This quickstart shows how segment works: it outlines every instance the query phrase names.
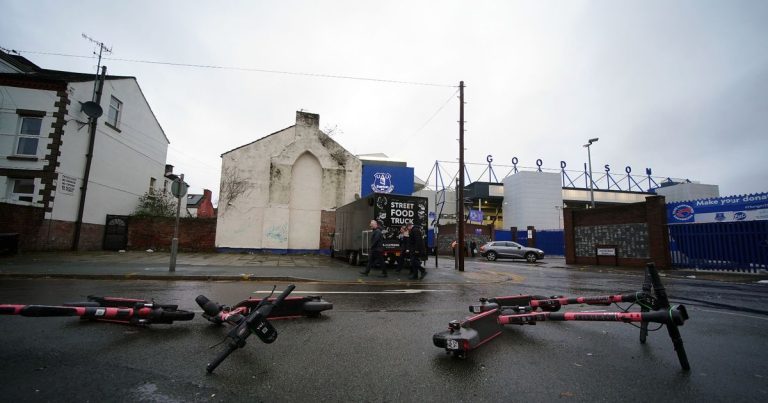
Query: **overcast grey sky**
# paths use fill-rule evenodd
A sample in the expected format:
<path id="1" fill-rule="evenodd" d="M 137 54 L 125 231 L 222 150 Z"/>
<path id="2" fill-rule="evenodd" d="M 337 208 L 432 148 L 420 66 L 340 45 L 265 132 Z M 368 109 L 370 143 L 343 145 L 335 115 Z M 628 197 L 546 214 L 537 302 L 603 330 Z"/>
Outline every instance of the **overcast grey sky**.
<path id="1" fill-rule="evenodd" d="M 540 157 L 544 168 L 558 169 L 562 159 L 570 169 L 581 170 L 588 157 L 582 145 L 591 137 L 601 138 L 591 149 L 594 171 L 608 163 L 617 175 L 630 165 L 636 174 L 652 167 L 654 176 L 686 178 L 720 186 L 721 195 L 768 192 L 768 1 L 375 1 L 32 1 L 0 0 L 0 45 L 11 50 L 89 56 L 95 47 L 80 36 L 83 32 L 114 48 L 110 58 L 236 67 L 241 69 L 213 69 L 106 60 L 109 74 L 136 76 L 171 143 L 167 160 L 186 175 L 194 193 L 210 188 L 218 198 L 220 154 L 293 124 L 297 109 L 320 114 L 321 128 L 337 127 L 333 138 L 354 154 L 382 152 L 406 160 L 424 180 L 437 160 L 454 162 L 458 157 L 458 100 L 453 96 L 460 80 L 465 81 L 466 161 L 483 163 L 489 153 L 498 165 L 510 165 L 513 157 L 531 168 Z M 95 72 L 96 59 L 21 53 L 43 68 Z M 250 71 L 246 69 L 361 77 L 439 85 L 417 85 Z M 485 168 L 470 166 L 472 180 Z M 495 167 L 499 180 L 510 168 Z"/>

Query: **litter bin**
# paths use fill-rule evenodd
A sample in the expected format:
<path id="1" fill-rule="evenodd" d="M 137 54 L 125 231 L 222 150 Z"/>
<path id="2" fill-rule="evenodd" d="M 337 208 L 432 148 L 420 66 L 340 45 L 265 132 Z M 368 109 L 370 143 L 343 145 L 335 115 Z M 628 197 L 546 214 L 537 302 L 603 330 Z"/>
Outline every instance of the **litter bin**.
<path id="1" fill-rule="evenodd" d="M 0 255 L 14 255 L 18 253 L 19 233 L 0 233 Z"/>

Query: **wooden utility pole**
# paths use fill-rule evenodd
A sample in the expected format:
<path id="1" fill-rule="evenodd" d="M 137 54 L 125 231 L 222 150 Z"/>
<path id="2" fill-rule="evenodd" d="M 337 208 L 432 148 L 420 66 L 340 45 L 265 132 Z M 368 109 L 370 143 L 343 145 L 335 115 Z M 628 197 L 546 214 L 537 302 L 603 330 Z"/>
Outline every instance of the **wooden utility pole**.
<path id="1" fill-rule="evenodd" d="M 84 173 L 82 183 L 77 215 L 73 237 L 73 241 L 71 249 L 74 251 L 79 251 L 79 246 L 84 215 L 84 211 L 88 186 L 91 166 L 92 162 L 97 129 L 98 116 L 89 117 L 89 140 Z M 101 74 L 96 82 L 97 86 L 93 98 L 96 105 L 100 105 L 107 68 L 106 66 L 101 66 Z"/>
<path id="2" fill-rule="evenodd" d="M 79 246 L 81 234 L 83 217 L 89 179 L 91 165 L 93 157 L 94 147 L 96 136 L 98 118 L 102 112 L 100 105 L 107 68 L 101 65 L 102 56 L 103 52 L 111 53 L 111 48 L 107 48 L 102 41 L 100 42 L 82 33 L 83 37 L 99 46 L 98 61 L 94 83 L 94 88 L 92 96 L 92 102 L 99 106 L 99 110 L 98 114 L 93 116 L 89 115 L 89 137 L 88 150 L 86 156 L 86 161 L 77 215 L 73 237 L 73 241 L 71 249 L 75 251 L 79 250 Z"/>
<path id="3" fill-rule="evenodd" d="M 460 106 L 459 135 L 459 174 L 457 186 L 457 200 L 458 198 L 456 224 L 458 228 L 457 252 L 458 254 L 457 265 L 458 271 L 464 271 L 464 245 L 465 241 L 464 232 L 465 228 L 464 215 L 464 208 L 463 204 L 464 200 L 464 82 L 460 80 L 459 90 Z"/>

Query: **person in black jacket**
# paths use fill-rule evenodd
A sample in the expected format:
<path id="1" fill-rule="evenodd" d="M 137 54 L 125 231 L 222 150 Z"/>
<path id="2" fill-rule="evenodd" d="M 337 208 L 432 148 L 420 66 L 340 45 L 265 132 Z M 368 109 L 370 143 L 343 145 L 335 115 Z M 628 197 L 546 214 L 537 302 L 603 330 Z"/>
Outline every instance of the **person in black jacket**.
<path id="1" fill-rule="evenodd" d="M 408 256 L 408 251 L 410 247 L 409 235 L 406 224 L 400 227 L 400 231 L 398 237 L 400 249 L 400 254 L 397 260 L 397 268 L 394 270 L 399 273 L 406 265 L 406 264 L 410 265 L 410 260 Z"/>
<path id="2" fill-rule="evenodd" d="M 408 224 L 410 246 L 411 262 L 411 274 L 410 279 L 423 279 L 426 274 L 426 270 L 422 265 L 422 261 L 426 260 L 426 247 L 422 230 L 419 225 Z M 421 275 L 419 278 L 419 271 Z"/>
<path id="3" fill-rule="evenodd" d="M 365 271 L 361 271 L 360 274 L 367 276 L 372 268 L 377 266 L 381 267 L 382 273 L 379 277 L 387 277 L 386 266 L 383 261 L 383 253 L 384 249 L 383 244 L 383 235 L 381 229 L 381 224 L 375 220 L 371 220 L 369 224 L 372 231 L 368 262 Z"/>

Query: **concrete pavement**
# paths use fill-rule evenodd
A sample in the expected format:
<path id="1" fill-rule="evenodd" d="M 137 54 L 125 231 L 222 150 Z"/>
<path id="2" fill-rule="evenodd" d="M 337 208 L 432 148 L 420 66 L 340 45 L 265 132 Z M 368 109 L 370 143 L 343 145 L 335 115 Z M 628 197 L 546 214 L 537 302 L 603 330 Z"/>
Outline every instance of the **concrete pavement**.
<path id="1" fill-rule="evenodd" d="M 170 255 L 166 252 L 144 252 L 140 251 L 118 252 L 100 251 L 95 252 L 52 252 L 32 253 L 0 257 L 0 278 L 54 278 L 109 279 L 189 280 L 202 281 L 268 281 L 364 284 L 413 284 L 417 283 L 448 284 L 494 283 L 518 280 L 513 268 L 520 265 L 548 270 L 590 271 L 642 275 L 642 268 L 576 265 L 567 265 L 563 257 L 548 257 L 534 264 L 518 260 L 507 260 L 490 263 L 479 257 L 466 259 L 464 272 L 455 271 L 453 258 L 440 256 L 436 268 L 433 255 L 426 264 L 428 276 L 422 281 L 409 280 L 407 272 L 398 273 L 390 269 L 388 278 L 377 278 L 378 271 L 372 271 L 369 276 L 360 276 L 361 267 L 352 266 L 343 261 L 326 256 L 314 255 L 231 254 L 221 253 L 179 253 L 175 272 L 169 272 Z M 707 280 L 748 283 L 768 280 L 768 273 L 754 274 L 715 272 L 691 270 L 666 270 L 663 275 Z"/>

